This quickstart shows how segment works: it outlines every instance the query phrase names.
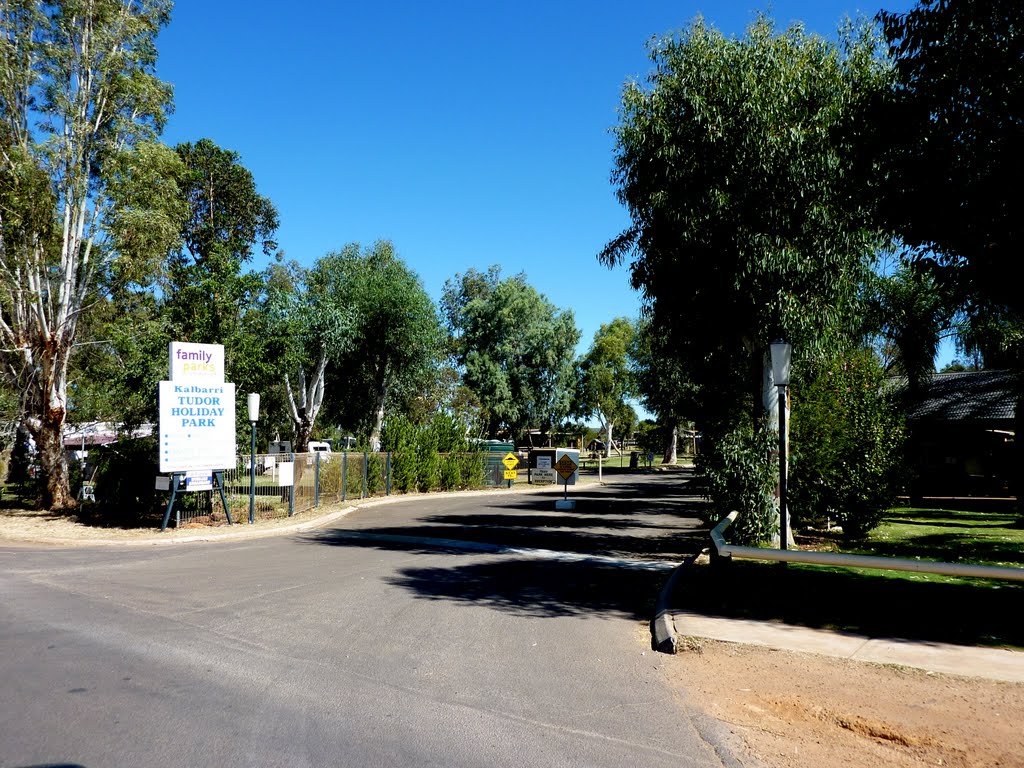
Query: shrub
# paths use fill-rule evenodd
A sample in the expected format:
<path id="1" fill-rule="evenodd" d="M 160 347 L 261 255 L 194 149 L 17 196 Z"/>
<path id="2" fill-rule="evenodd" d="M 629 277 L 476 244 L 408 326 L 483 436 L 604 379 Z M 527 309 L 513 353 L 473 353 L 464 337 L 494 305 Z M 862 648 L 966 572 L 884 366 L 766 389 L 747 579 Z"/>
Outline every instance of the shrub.
<path id="1" fill-rule="evenodd" d="M 903 449 L 905 429 L 900 411 L 885 390 L 884 373 L 874 354 L 866 350 L 857 350 L 842 358 L 822 363 L 813 371 L 808 383 L 799 386 L 793 409 L 791 437 L 790 507 L 795 519 L 804 524 L 820 524 L 827 518 L 838 521 L 846 538 L 861 538 L 880 523 L 884 513 L 893 503 L 903 477 Z"/>
<path id="2" fill-rule="evenodd" d="M 777 511 L 774 495 L 778 477 L 778 465 L 772 453 L 777 446 L 777 433 L 770 431 L 763 422 L 756 430 L 748 426 L 736 428 L 720 439 L 712 441 L 708 449 L 697 457 L 696 469 L 706 483 L 705 493 L 711 502 L 715 523 L 734 510 L 739 512 L 736 521 L 730 530 L 730 538 L 738 544 L 757 544 L 767 542 L 778 532 Z"/>
<path id="3" fill-rule="evenodd" d="M 158 457 L 158 441 L 156 437 L 120 440 L 95 451 L 97 457 L 95 481 L 96 504 L 93 510 L 105 523 L 117 525 L 138 525 L 142 520 L 160 515 L 164 510 L 166 502 L 163 493 L 156 492 L 154 479 L 159 472 Z M 189 504 L 191 494 L 182 494 L 181 504 Z"/>

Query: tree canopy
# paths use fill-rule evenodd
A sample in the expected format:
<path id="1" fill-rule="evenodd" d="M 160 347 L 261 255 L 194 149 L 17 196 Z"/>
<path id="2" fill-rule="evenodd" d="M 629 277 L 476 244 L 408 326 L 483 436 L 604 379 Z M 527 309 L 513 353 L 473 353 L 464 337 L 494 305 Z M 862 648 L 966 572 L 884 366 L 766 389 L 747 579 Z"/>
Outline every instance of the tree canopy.
<path id="1" fill-rule="evenodd" d="M 855 140 L 861 104 L 890 79 L 866 27 L 849 30 L 841 46 L 805 32 L 798 24 L 779 34 L 763 16 L 752 24 L 742 39 L 727 38 L 698 19 L 678 36 L 656 42 L 650 52 L 655 68 L 646 85 L 630 84 L 624 90 L 613 177 L 619 199 L 629 210 L 633 223 L 605 247 L 599 258 L 609 265 L 631 260 L 632 284 L 643 293 L 659 332 L 667 333 L 699 383 L 712 384 L 723 409 L 753 392 L 768 342 L 783 336 L 804 351 L 819 347 L 829 334 L 847 326 L 879 239 L 862 189 L 868 178 L 848 170 L 864 166 L 856 157 L 863 147 Z M 726 397 L 722 391 L 741 371 L 739 387 Z"/>
<path id="2" fill-rule="evenodd" d="M 630 363 L 630 354 L 635 344 L 636 330 L 634 323 L 628 318 L 619 317 L 606 324 L 602 324 L 595 334 L 591 347 L 580 361 L 582 404 L 583 416 L 597 416 L 606 436 L 606 453 L 610 454 L 612 443 L 614 426 L 635 420 L 635 415 L 628 400 L 636 395 L 636 383 Z"/>
<path id="3" fill-rule="evenodd" d="M 399 257 L 391 241 L 381 240 L 364 249 L 354 243 L 319 260 L 310 278 L 312 289 L 329 296 L 333 302 L 351 312 L 353 318 L 349 344 L 332 362 L 327 376 L 337 389 L 332 412 L 337 421 L 361 432 L 375 449 L 379 446 L 382 426 L 388 407 L 398 404 L 404 405 L 425 391 L 441 355 L 442 335 L 437 310 L 418 276 Z"/>
<path id="4" fill-rule="evenodd" d="M 575 388 L 574 350 L 580 335 L 571 311 L 560 310 L 528 283 L 523 273 L 502 280 L 499 266 L 493 266 L 485 273 L 472 269 L 446 282 L 441 304 L 446 323 L 451 334 L 455 358 L 463 373 L 463 382 L 479 400 L 485 413 L 488 436 L 506 432 L 517 438 L 525 428 L 552 429 L 569 415 Z"/>
<path id="5" fill-rule="evenodd" d="M 981 294 L 988 303 L 1010 307 L 1018 317 L 1024 316 L 1024 294 L 1005 276 L 1019 256 L 1019 245 L 1024 234 L 1024 190 L 1020 183 L 1024 153 L 1024 5 L 1014 0 L 923 0 L 905 14 L 883 12 L 879 15 L 896 66 L 897 82 L 894 98 L 884 100 L 872 120 L 885 125 L 886 179 L 883 212 L 904 241 L 947 264 L 962 268 L 955 281 L 966 295 Z"/>

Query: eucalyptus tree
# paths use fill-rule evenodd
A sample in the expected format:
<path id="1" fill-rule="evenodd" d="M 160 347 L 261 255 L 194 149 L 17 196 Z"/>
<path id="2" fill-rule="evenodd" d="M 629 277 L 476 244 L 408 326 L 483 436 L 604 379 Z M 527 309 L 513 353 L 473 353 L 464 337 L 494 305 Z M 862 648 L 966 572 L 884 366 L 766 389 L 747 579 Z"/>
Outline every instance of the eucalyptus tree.
<path id="1" fill-rule="evenodd" d="M 993 307 L 1006 306 L 1018 319 L 1024 317 L 1024 298 L 1015 281 L 1005 278 L 1019 260 L 1020 243 L 1024 237 L 1024 191 L 1019 180 L 1024 163 L 1024 6 L 1018 0 L 921 0 L 906 13 L 881 12 L 880 16 L 897 74 L 893 98 L 882 101 L 883 109 L 871 117 L 887 127 L 881 134 L 886 152 L 887 168 L 883 212 L 906 243 L 922 248 L 921 256 L 957 268 L 957 280 L 969 295 Z"/>
<path id="2" fill-rule="evenodd" d="M 646 83 L 629 83 L 623 93 L 612 180 L 633 221 L 599 253 L 600 260 L 610 265 L 629 261 L 633 286 L 642 291 L 655 332 L 664 334 L 695 386 L 695 417 L 707 440 L 702 468 L 717 478 L 711 487 L 728 490 L 740 476 L 770 478 L 772 437 L 778 400 L 767 352 L 770 342 L 780 337 L 793 343 L 797 359 L 828 354 L 830 345 L 859 331 L 863 289 L 876 253 L 888 240 L 878 228 L 872 188 L 878 175 L 864 135 L 873 129 L 861 117 L 891 82 L 891 69 L 879 55 L 874 29 L 865 24 L 845 30 L 838 44 L 808 33 L 798 24 L 778 33 L 772 21 L 760 16 L 741 38 L 728 38 L 698 19 L 677 35 L 651 44 L 653 70 Z M 745 498 L 749 504 L 752 536 L 770 535 L 778 516 L 770 489 L 757 486 Z"/>
<path id="3" fill-rule="evenodd" d="M 276 338 L 285 341 L 278 360 L 283 381 L 284 405 L 291 424 L 294 450 L 301 452 L 306 450 L 324 402 L 328 364 L 351 347 L 355 312 L 343 303 L 331 288 L 333 278 L 330 261 L 324 257 L 307 270 L 296 263 L 272 265 L 267 272 L 267 311 L 264 315 L 266 338 Z"/>
<path id="4" fill-rule="evenodd" d="M 253 174 L 243 166 L 237 152 L 221 148 L 209 139 L 179 144 L 175 149 L 185 168 L 180 184 L 189 211 L 181 231 L 181 247 L 169 255 L 166 268 L 165 307 L 176 339 L 201 343 L 221 343 L 229 346 L 227 363 L 230 369 L 233 337 L 238 331 L 241 315 L 260 288 L 260 275 L 252 272 L 243 273 L 243 268 L 253 257 L 256 247 L 269 257 L 277 247 L 274 237 L 278 224 L 278 214 L 271 201 L 258 193 Z"/>
<path id="5" fill-rule="evenodd" d="M 761 16 L 741 38 L 728 38 L 698 19 L 680 34 L 654 43 L 649 52 L 655 68 L 646 84 L 632 83 L 624 89 L 612 177 L 620 200 L 630 212 L 632 223 L 606 246 L 598 258 L 609 265 L 630 261 L 632 285 L 642 291 L 658 333 L 666 333 L 701 390 L 705 419 L 734 425 L 740 413 L 751 414 L 749 403 L 770 405 L 774 394 L 766 352 L 769 342 L 782 336 L 806 353 L 857 315 L 854 308 L 880 240 L 866 188 L 871 176 L 847 170 L 864 167 L 858 135 L 862 105 L 887 85 L 892 74 L 879 57 L 872 31 L 865 26 L 846 30 L 841 45 L 807 33 L 797 24 L 778 34 L 772 22 Z"/>
<path id="6" fill-rule="evenodd" d="M 363 249 L 356 243 L 346 245 L 341 251 L 327 255 L 318 262 L 316 288 L 335 304 L 351 313 L 350 343 L 331 363 L 327 374 L 334 394 L 331 411 L 339 421 L 360 431 L 375 450 L 379 448 L 381 431 L 388 410 L 393 407 L 407 409 L 411 400 L 423 392 L 425 380 L 437 377 L 443 339 L 437 310 L 418 275 L 401 259 L 390 241 L 381 240 Z"/>
<path id="7" fill-rule="evenodd" d="M 8 0 L 0 5 L 0 242 L 0 340 L 3 350 L 3 373 L 18 391 L 24 422 L 37 443 L 45 483 L 44 504 L 56 510 L 74 506 L 61 434 L 68 408 L 67 374 L 82 317 L 112 289 L 152 273 L 177 237 L 184 212 L 176 181 L 182 165 L 173 151 L 155 142 L 171 103 L 171 88 L 155 77 L 157 32 L 169 21 L 170 0 Z"/>
<path id="8" fill-rule="evenodd" d="M 487 434 L 492 437 L 503 431 L 516 438 L 529 426 L 549 431 L 569 416 L 577 383 L 573 352 L 580 336 L 571 310 L 560 310 L 528 283 L 523 273 L 502 280 L 499 266 L 493 266 L 486 273 L 472 269 L 447 281 L 441 302 L 443 315 L 452 340 L 454 358 L 461 369 L 464 383 L 480 402 L 487 425 Z"/>
<path id="9" fill-rule="evenodd" d="M 610 456 L 613 439 L 613 427 L 629 419 L 629 414 L 632 410 L 628 400 L 637 394 L 636 380 L 630 362 L 630 353 L 635 343 L 636 326 L 629 318 L 621 317 L 600 326 L 594 337 L 591 347 L 580 361 L 582 408 L 586 416 L 596 416 L 606 437 L 605 444 L 606 456 Z"/>
<path id="10" fill-rule="evenodd" d="M 677 461 L 677 446 L 680 427 L 691 420 L 695 411 L 695 394 L 691 376 L 671 345 L 666 334 L 657 332 L 649 318 L 642 318 L 638 323 L 633 345 L 629 352 L 630 363 L 638 392 L 646 409 L 657 416 L 660 427 L 664 430 L 665 436 L 663 463 L 674 465 Z"/>

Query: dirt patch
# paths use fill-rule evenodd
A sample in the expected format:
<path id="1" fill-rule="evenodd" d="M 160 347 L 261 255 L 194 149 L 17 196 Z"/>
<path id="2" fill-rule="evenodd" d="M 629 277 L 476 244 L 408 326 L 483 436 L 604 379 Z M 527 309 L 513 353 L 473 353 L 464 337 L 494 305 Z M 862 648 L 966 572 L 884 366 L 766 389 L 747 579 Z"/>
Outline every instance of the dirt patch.
<path id="1" fill-rule="evenodd" d="M 290 518 L 258 519 L 251 527 L 243 519 L 233 526 L 204 524 L 200 521 L 193 521 L 163 532 L 157 527 L 123 528 L 94 526 L 82 523 L 74 515 L 60 515 L 44 510 L 10 508 L 0 509 L 0 546 L 20 543 L 70 545 L 104 543 L 125 543 L 190 539 L 200 536 L 204 538 L 215 538 L 223 536 L 259 535 L 304 523 L 310 523 L 331 512 L 333 508 L 324 507 L 298 514 Z"/>
<path id="2" fill-rule="evenodd" d="M 983 680 L 708 640 L 686 638 L 679 655 L 667 657 L 661 668 L 671 685 L 686 693 L 687 700 L 729 726 L 745 744 L 750 765 L 762 764 L 774 768 L 857 768 L 943 766 L 962 768 L 1018 767 L 1024 765 L 1024 685 Z"/>

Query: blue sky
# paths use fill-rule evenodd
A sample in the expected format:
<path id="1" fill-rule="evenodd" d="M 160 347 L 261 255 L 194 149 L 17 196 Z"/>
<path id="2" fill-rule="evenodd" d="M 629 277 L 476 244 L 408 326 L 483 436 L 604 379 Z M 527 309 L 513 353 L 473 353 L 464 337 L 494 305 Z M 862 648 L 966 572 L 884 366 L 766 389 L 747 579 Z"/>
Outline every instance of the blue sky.
<path id="1" fill-rule="evenodd" d="M 279 244 L 288 257 L 305 264 L 348 243 L 390 239 L 436 300 L 448 279 L 468 269 L 500 264 L 505 274 L 521 272 L 557 306 L 574 310 L 584 352 L 599 325 L 619 315 L 637 316 L 640 298 L 629 288 L 626 268 L 609 270 L 596 262 L 598 250 L 629 223 L 609 181 L 617 110 L 623 84 L 650 71 L 645 42 L 683 27 L 698 14 L 727 34 L 740 36 L 761 9 L 783 26 L 801 20 L 808 30 L 832 37 L 845 15 L 874 14 L 879 8 L 849 0 L 763 4 L 736 2 L 577 2 L 303 2 L 292 5 L 256 0 L 177 0 L 170 25 L 160 34 L 158 76 L 174 85 L 176 109 L 163 136 L 169 145 L 206 137 L 237 153 L 280 212 Z M 890 0 L 888 10 L 906 10 L 910 2 Z"/>

